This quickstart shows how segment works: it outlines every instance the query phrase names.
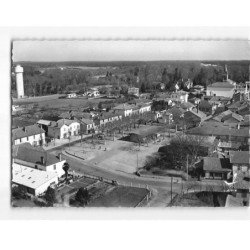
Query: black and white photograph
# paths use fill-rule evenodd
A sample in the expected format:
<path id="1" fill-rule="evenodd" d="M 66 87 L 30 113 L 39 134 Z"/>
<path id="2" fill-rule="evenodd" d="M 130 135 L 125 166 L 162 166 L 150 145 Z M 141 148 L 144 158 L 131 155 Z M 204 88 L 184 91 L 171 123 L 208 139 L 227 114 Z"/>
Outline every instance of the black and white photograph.
<path id="1" fill-rule="evenodd" d="M 77 208 L 121 208 L 208 207 L 248 207 L 250 195 L 249 129 L 250 115 L 250 42 L 243 40 L 221 40 L 165 39 L 71 40 L 59 40 L 13 39 L 11 46 L 11 156 L 11 205 L 13 209 L 58 207 Z"/>

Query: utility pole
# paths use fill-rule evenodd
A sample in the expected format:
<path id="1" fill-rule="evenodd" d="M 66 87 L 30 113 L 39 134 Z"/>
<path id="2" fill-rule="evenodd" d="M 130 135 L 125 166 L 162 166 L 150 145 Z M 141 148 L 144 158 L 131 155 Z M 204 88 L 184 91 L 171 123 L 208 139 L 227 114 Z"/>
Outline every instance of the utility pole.
<path id="1" fill-rule="evenodd" d="M 172 189 L 173 181 L 173 177 L 171 177 L 171 204 L 172 202 Z"/>
<path id="2" fill-rule="evenodd" d="M 186 164 L 187 172 L 187 182 L 189 178 L 188 171 L 188 154 L 187 156 L 187 160 Z"/>
<path id="3" fill-rule="evenodd" d="M 137 170 L 138 168 L 138 150 L 137 152 Z"/>

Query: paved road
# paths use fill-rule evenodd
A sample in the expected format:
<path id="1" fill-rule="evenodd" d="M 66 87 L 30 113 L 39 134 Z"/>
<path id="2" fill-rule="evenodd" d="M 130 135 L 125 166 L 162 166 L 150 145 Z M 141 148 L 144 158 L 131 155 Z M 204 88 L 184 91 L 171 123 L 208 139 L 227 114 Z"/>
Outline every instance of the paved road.
<path id="1" fill-rule="evenodd" d="M 87 164 L 82 160 L 73 156 L 71 156 L 64 152 L 62 156 L 66 159 L 70 166 L 70 169 L 80 173 L 86 174 L 90 175 L 104 178 L 110 180 L 116 180 L 119 184 L 130 185 L 138 187 L 147 187 L 153 190 L 153 199 L 149 202 L 148 206 L 167 206 L 171 200 L 171 183 L 170 179 L 154 179 L 150 177 L 139 177 L 135 175 L 126 173 L 125 172 L 111 171 L 106 170 L 99 167 L 91 164 Z M 175 181 L 175 178 L 172 184 L 172 195 L 180 193 L 185 183 Z M 211 185 L 208 183 L 199 182 L 201 185 L 206 186 Z M 56 150 L 50 153 L 58 154 Z M 213 186 L 216 184 L 212 183 L 210 184 Z"/>

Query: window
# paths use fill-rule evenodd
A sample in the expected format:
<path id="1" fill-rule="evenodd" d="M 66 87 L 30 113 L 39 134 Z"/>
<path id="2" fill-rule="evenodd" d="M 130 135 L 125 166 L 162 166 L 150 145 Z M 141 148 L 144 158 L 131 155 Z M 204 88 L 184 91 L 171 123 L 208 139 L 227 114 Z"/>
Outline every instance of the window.
<path id="1" fill-rule="evenodd" d="M 56 170 L 56 165 L 53 165 L 53 169 Z"/>

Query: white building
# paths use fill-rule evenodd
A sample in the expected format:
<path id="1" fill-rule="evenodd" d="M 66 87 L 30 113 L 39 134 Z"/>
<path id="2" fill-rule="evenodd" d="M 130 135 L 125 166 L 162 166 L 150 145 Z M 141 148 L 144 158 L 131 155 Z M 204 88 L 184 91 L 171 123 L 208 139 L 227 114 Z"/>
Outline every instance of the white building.
<path id="1" fill-rule="evenodd" d="M 128 87 L 128 94 L 138 96 L 139 98 L 139 88 L 134 87 L 130 87 L 129 89 Z"/>
<path id="2" fill-rule="evenodd" d="M 36 169 L 47 172 L 51 172 L 57 174 L 58 178 L 65 174 L 65 171 L 63 170 L 63 166 L 66 161 L 65 160 L 61 158 L 61 153 L 57 156 L 54 155 L 49 153 L 42 148 L 40 147 L 35 148 L 30 145 L 29 143 L 18 145 L 13 147 L 13 155 L 14 163 L 28 167 Z"/>
<path id="3" fill-rule="evenodd" d="M 230 82 L 228 81 L 224 81 L 226 82 L 217 82 L 212 84 L 208 86 L 207 85 L 206 94 L 208 96 L 220 96 L 232 98 L 234 93 L 235 93 L 236 86 Z"/>
<path id="4" fill-rule="evenodd" d="M 67 93 L 67 98 L 75 98 L 77 96 L 76 93 L 69 93 L 68 95 Z"/>
<path id="5" fill-rule="evenodd" d="M 188 92 L 184 91 L 175 91 L 177 92 L 173 92 L 171 95 L 171 97 L 170 97 L 173 102 L 188 102 Z"/>
<path id="6" fill-rule="evenodd" d="M 58 175 L 55 173 L 51 172 L 47 172 L 36 169 L 21 165 L 22 164 L 13 163 L 12 168 L 12 183 L 26 188 L 27 192 L 33 195 L 37 196 L 46 192 L 47 188 L 52 185 L 57 184 L 58 184 Z"/>
<path id="7" fill-rule="evenodd" d="M 32 125 L 20 128 L 13 129 L 12 132 L 13 145 L 16 145 L 21 144 L 27 142 L 34 146 L 43 145 L 45 142 L 45 131 L 40 127 L 36 124 L 35 124 L 33 125 Z"/>
<path id="8" fill-rule="evenodd" d="M 15 68 L 16 82 L 17 98 L 23 98 L 24 96 L 24 92 L 23 77 L 23 68 L 19 65 L 18 64 Z"/>
<path id="9" fill-rule="evenodd" d="M 80 128 L 80 123 L 74 120 L 65 119 L 61 119 L 56 122 L 51 122 L 51 123 L 48 127 L 48 136 L 53 138 L 60 139 L 67 138 L 70 136 L 75 136 L 79 134 Z"/>

